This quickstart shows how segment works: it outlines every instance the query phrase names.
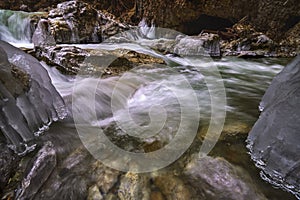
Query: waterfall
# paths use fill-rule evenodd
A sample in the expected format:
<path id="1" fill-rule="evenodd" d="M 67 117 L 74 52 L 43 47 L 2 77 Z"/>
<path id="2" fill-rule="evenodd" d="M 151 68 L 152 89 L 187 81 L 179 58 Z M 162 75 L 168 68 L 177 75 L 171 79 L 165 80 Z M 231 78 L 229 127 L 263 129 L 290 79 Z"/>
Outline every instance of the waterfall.
<path id="1" fill-rule="evenodd" d="M 156 36 L 155 30 L 155 26 L 153 22 L 152 21 L 151 26 L 148 26 L 148 25 L 145 19 L 141 19 L 143 20 L 139 23 L 138 28 L 139 26 L 139 30 L 142 36 L 150 39 L 154 39 Z"/>
<path id="2" fill-rule="evenodd" d="M 31 38 L 33 31 L 31 28 L 30 17 L 33 14 L 20 11 L 2 10 L 0 10 L 0 40 L 2 40 L 11 43 L 29 43 L 31 42 Z"/>

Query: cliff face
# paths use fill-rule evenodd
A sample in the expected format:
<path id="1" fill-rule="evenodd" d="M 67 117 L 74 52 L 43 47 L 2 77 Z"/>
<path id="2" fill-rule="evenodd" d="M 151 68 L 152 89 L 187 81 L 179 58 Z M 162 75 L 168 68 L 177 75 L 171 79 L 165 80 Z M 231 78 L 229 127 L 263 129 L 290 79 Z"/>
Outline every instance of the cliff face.
<path id="1" fill-rule="evenodd" d="M 147 18 L 149 21 L 154 20 L 156 25 L 162 27 L 172 28 L 187 34 L 196 34 L 200 33 L 202 29 L 213 29 L 222 30 L 231 26 L 238 21 L 247 16 L 250 23 L 259 31 L 265 32 L 270 38 L 278 40 L 287 37 L 286 33 L 298 23 L 300 19 L 300 5 L 298 0 L 221 0 L 217 1 L 205 0 L 177 0 L 173 1 L 165 0 L 109 0 L 83 0 L 98 9 L 105 9 L 117 16 L 121 16 L 125 20 L 136 23 L 143 17 Z M 44 10 L 48 11 L 51 8 L 56 7 L 56 4 L 65 0 L 54 0 L 50 2 L 46 0 L 41 0 L 37 1 L 27 0 L 20 1 L 16 0 L 0 1 L 0 9 L 6 9 L 31 11 Z"/>
<path id="2" fill-rule="evenodd" d="M 224 25 L 220 28 L 230 27 L 229 23 L 234 23 L 247 16 L 250 23 L 259 31 L 265 32 L 271 37 L 277 39 L 281 39 L 282 33 L 284 33 L 294 26 L 300 19 L 300 5 L 298 0 L 242 0 L 238 1 L 234 0 L 222 0 L 217 2 L 206 0 L 177 0 L 171 3 L 166 0 L 159 0 L 155 1 L 149 0 L 144 0 L 143 5 L 143 15 L 149 19 L 155 19 L 156 24 L 159 26 L 174 28 L 185 33 L 194 33 L 197 31 L 197 27 L 206 29 L 210 29 L 210 24 L 214 23 Z"/>

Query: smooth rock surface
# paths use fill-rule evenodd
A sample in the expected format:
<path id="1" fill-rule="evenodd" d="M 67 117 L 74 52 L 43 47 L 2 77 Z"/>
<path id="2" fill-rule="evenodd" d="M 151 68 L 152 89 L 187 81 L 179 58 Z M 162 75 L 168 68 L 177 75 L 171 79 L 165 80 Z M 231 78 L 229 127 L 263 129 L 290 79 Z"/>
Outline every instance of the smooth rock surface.
<path id="1" fill-rule="evenodd" d="M 32 150 L 36 146 L 30 142 L 45 130 L 52 122 L 63 118 L 67 115 L 64 101 L 52 84 L 47 72 L 36 59 L 11 45 L 0 40 L 0 75 L 0 89 L 1 93 L 0 102 L 0 129 L 2 134 L 7 138 L 7 142 L 13 150 L 20 154 L 26 153 L 28 151 Z"/>
<path id="2" fill-rule="evenodd" d="M 295 60 L 283 69 L 273 80 L 270 86 L 263 97 L 259 107 L 262 112 L 258 120 L 250 132 L 248 139 L 248 143 L 252 158 L 256 164 L 262 171 L 262 178 L 273 184 L 281 187 L 295 194 L 300 194 L 300 142 L 300 133 L 299 135 L 300 127 L 300 57 L 298 56 Z"/>
<path id="3" fill-rule="evenodd" d="M 252 183 L 250 176 L 244 171 L 239 168 L 234 166 L 227 161 L 221 158 L 204 157 L 200 158 L 196 157 L 187 165 L 183 173 L 187 181 L 197 192 L 199 199 L 211 199 L 209 200 L 218 199 L 243 200 L 250 199 L 266 199 L 263 195 Z"/>

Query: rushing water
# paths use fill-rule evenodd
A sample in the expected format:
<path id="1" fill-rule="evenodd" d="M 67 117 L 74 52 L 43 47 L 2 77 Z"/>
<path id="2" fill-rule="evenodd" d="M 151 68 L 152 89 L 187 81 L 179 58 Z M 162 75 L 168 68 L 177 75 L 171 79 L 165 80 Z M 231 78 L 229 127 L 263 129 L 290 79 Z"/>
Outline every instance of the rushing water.
<path id="1" fill-rule="evenodd" d="M 18 47 L 23 47 L 32 48 L 33 46 L 31 43 L 31 38 L 33 34 L 34 30 L 34 17 L 40 16 L 44 14 L 43 12 L 39 12 L 29 13 L 21 11 L 1 10 L 0 11 L 0 40 L 2 40 L 10 43 Z"/>
<path id="2" fill-rule="evenodd" d="M 94 54 L 98 57 L 97 50 L 108 50 L 125 49 L 142 53 L 163 59 L 166 64 L 151 64 L 139 66 L 119 76 L 104 79 L 94 76 L 79 75 L 75 77 L 63 75 L 57 70 L 42 63 L 47 70 L 55 87 L 64 99 L 69 109 L 69 118 L 62 122 L 53 124 L 50 129 L 40 140 L 45 141 L 51 140 L 57 148 L 58 160 L 58 165 L 64 165 L 59 163 L 80 145 L 77 133 L 80 128 L 75 129 L 74 122 L 82 123 L 88 131 L 90 127 L 99 127 L 115 143 L 120 147 L 128 151 L 137 153 L 144 152 L 143 145 L 159 141 L 163 147 L 172 141 L 178 132 L 180 125 L 184 122 L 183 130 L 187 133 L 192 132 L 197 133 L 198 126 L 207 126 L 213 114 L 214 109 L 220 111 L 218 115 L 214 115 L 214 119 L 222 123 L 222 108 L 226 113 L 225 127 L 234 124 L 246 124 L 246 127 L 251 127 L 259 116 L 258 107 L 261 98 L 272 79 L 289 61 L 288 59 L 259 59 L 247 60 L 230 57 L 215 60 L 203 55 L 183 56 L 165 55 L 151 49 L 151 45 L 157 41 L 154 27 L 146 27 L 145 22 L 140 22 L 140 34 L 129 35 L 135 42 L 115 42 L 111 40 L 106 43 L 94 45 L 77 45 L 82 48 L 93 49 Z M 268 199 L 290 199 L 294 197 L 280 190 L 276 190 L 261 180 L 256 169 L 250 160 L 245 147 L 245 136 L 239 136 L 226 140 L 220 140 L 210 154 L 224 157 L 231 162 L 242 167 L 252 175 L 255 184 L 259 186 Z M 30 42 L 29 22 L 26 13 L 0 11 L 0 19 L 1 39 L 13 43 Z M 59 172 L 58 168 L 49 179 L 48 184 L 40 191 L 47 194 L 47 189 L 51 188 L 51 180 L 54 190 Z M 214 84 L 224 85 L 226 94 L 225 98 L 226 106 L 222 106 L 223 101 L 218 102 L 211 96 L 218 95 L 224 97 L 222 87 L 213 87 Z M 87 135 L 83 137 L 79 134 L 81 140 L 90 142 L 95 137 Z M 81 166 L 82 173 L 89 173 L 83 162 Z M 109 58 L 104 61 L 107 67 L 113 59 Z M 195 51 L 188 49 L 178 51 L 190 53 Z M 73 185 L 66 182 L 65 191 Z M 182 155 L 174 153 L 174 159 Z M 12 27 L 21 24 L 20 28 Z M 182 144 L 188 142 L 183 139 Z M 215 102 L 214 108 L 210 105 Z M 218 69 L 212 72 L 211 69 Z"/>
<path id="3" fill-rule="evenodd" d="M 94 91 L 96 100 L 95 109 L 99 112 L 98 118 L 100 126 L 104 128 L 112 124 L 114 120 L 119 120 L 125 122 L 131 127 L 147 125 L 153 121 L 158 125 L 151 128 L 155 129 L 159 129 L 160 122 L 155 121 L 155 114 L 165 114 L 161 110 L 163 109 L 166 113 L 167 120 L 165 125 L 155 137 L 147 140 L 153 140 L 157 139 L 166 143 L 171 141 L 178 126 L 180 115 L 180 105 L 177 94 L 179 93 L 186 97 L 190 96 L 192 92 L 196 94 L 201 115 L 201 121 L 205 121 L 209 119 L 211 113 L 210 102 L 210 95 L 203 76 L 196 67 L 181 65 L 188 61 L 193 64 L 194 58 L 191 60 L 176 58 L 177 65 L 174 65 L 174 61 L 168 65 L 160 65 L 144 66 L 134 69 L 120 77 L 101 79 L 93 77 L 86 77 L 76 78 L 62 75 L 54 68 L 47 68 L 54 85 L 69 104 L 72 100 L 73 87 L 75 82 L 82 95 L 77 99 L 73 99 L 73 103 L 79 111 L 84 119 L 89 123 L 94 124 L 94 119 L 88 111 L 93 102 L 88 95 L 85 98 L 85 93 L 90 90 Z M 236 58 L 227 57 L 213 62 L 200 60 L 201 65 L 207 67 L 211 65 L 217 66 L 222 76 L 226 91 L 227 97 L 227 109 L 226 125 L 239 123 L 246 124 L 251 127 L 259 116 L 258 107 L 259 103 L 264 92 L 269 85 L 272 79 L 283 67 L 290 60 L 280 59 L 269 59 L 247 60 Z M 268 199 L 293 199 L 293 196 L 271 186 L 260 179 L 258 171 L 248 156 L 245 141 L 246 137 L 241 135 L 228 140 L 218 142 L 211 155 L 224 157 L 231 162 L 240 166 L 247 170 L 252 176 L 256 185 L 260 188 Z M 130 145 L 122 145 L 123 140 L 119 141 L 114 139 L 115 136 L 111 138 L 118 145 L 128 151 L 138 152 L 142 150 L 136 147 L 141 143 L 131 140 L 125 139 L 125 141 L 131 141 Z M 111 109 L 111 101 L 112 91 L 119 95 L 118 100 L 122 106 L 117 110 Z M 122 130 L 123 126 L 121 129 L 112 128 L 118 138 L 126 135 L 126 127 Z M 187 80 L 192 86 L 188 89 L 182 87 L 182 81 Z M 141 51 L 141 47 L 138 48 L 130 46 L 130 50 Z M 160 110 L 151 109 L 154 105 L 158 105 Z M 210 78 L 217 80 L 212 74 Z M 127 110 L 129 110 L 130 116 L 128 116 Z M 115 86 L 121 83 L 120 87 Z M 95 90 L 94 85 L 98 85 Z"/>

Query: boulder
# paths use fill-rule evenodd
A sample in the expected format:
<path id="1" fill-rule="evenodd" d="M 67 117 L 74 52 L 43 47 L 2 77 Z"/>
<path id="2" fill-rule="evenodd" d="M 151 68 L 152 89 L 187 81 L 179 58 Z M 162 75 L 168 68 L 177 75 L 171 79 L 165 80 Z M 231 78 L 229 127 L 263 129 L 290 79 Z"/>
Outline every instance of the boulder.
<path id="1" fill-rule="evenodd" d="M 39 20 L 37 27 L 34 33 L 33 32 L 32 41 L 33 43 L 35 48 L 40 47 L 51 46 L 55 46 L 56 44 L 55 40 L 53 36 L 50 31 L 50 28 L 49 21 L 45 19 L 40 19 L 42 20 Z"/>
<path id="2" fill-rule="evenodd" d="M 299 195 L 300 193 L 300 153 L 299 155 L 300 147 L 300 136 L 299 132 L 300 128 L 300 90 L 299 86 L 300 80 L 300 57 L 298 56 L 295 60 L 283 69 L 273 80 L 270 86 L 263 97 L 259 107 L 262 112 L 259 118 L 250 132 L 248 138 L 248 147 L 250 151 L 252 160 L 254 161 L 257 167 L 261 169 L 261 174 L 262 178 L 273 184 L 293 193 Z"/>
<path id="3" fill-rule="evenodd" d="M 221 56 L 220 47 L 220 40 L 218 35 L 212 34 L 201 34 L 198 36 L 185 36 L 187 37 L 182 36 L 178 36 L 176 39 L 176 44 L 174 48 L 174 53 L 179 55 L 186 56 L 197 56 L 201 55 L 215 57 L 219 57 Z"/>
<path id="4" fill-rule="evenodd" d="M 185 179 L 197 192 L 199 199 L 208 199 L 212 200 L 217 199 L 240 200 L 245 199 L 266 199 L 262 193 L 256 188 L 252 182 L 251 177 L 244 171 L 240 168 L 234 166 L 227 161 L 221 158 L 204 157 L 200 158 L 195 156 L 191 161 L 186 167 L 183 172 Z"/>
<path id="5" fill-rule="evenodd" d="M 7 43 L 0 41 L 0 89 L 1 93 L 0 102 L 0 131 L 6 138 L 8 143 L 13 150 L 20 154 L 22 154 L 34 149 L 35 145 L 32 142 L 36 136 L 40 135 L 52 122 L 64 118 L 67 114 L 63 99 L 56 90 L 52 84 L 47 72 L 35 58 L 14 47 Z"/>
<path id="6" fill-rule="evenodd" d="M 128 29 L 128 26 L 114 19 L 115 17 L 112 15 L 103 11 L 99 11 L 95 9 L 90 5 L 86 3 L 79 1 L 75 0 L 73 1 L 69 1 L 58 4 L 56 9 L 52 9 L 49 13 L 48 18 L 50 25 L 51 33 L 54 37 L 57 43 L 96 43 L 100 42 L 104 39 L 127 29 Z"/>
<path id="7" fill-rule="evenodd" d="M 83 49 L 77 47 L 71 46 L 67 47 L 55 46 L 51 46 L 45 47 L 41 48 L 36 48 L 35 55 L 39 60 L 41 60 L 45 61 L 48 65 L 55 66 L 63 73 L 66 74 L 77 74 L 80 70 L 80 64 L 82 64 L 86 57 L 89 55 L 87 51 Z"/>

